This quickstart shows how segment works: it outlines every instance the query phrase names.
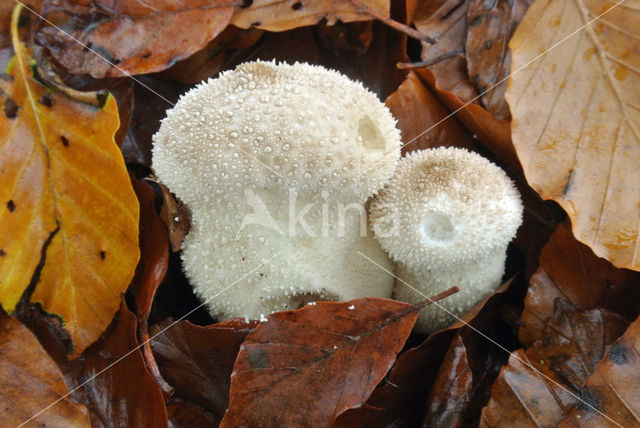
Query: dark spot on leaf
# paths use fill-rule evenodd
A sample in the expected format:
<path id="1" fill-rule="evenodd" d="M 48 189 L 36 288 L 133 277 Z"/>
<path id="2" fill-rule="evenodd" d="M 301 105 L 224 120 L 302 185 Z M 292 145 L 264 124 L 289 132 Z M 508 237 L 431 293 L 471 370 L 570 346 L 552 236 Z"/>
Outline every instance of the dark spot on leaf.
<path id="1" fill-rule="evenodd" d="M 262 24 L 261 23 L 260 21 L 256 21 L 252 23 L 251 22 L 251 27 L 256 27 Z"/>
<path id="2" fill-rule="evenodd" d="M 480 25 L 482 22 L 484 17 L 481 15 L 480 15 L 476 17 L 471 21 L 470 26 L 472 27 Z"/>
<path id="3" fill-rule="evenodd" d="M 492 48 L 493 42 L 492 40 L 486 40 L 483 46 L 485 50 L 490 50 Z"/>
<path id="4" fill-rule="evenodd" d="M 6 205 L 7 209 L 11 212 L 14 212 L 15 208 L 15 204 L 13 200 L 9 200 Z"/>
<path id="5" fill-rule="evenodd" d="M 621 365 L 627 363 L 628 359 L 627 354 L 626 356 L 627 350 L 625 347 L 618 343 L 612 345 L 608 352 L 608 356 L 611 361 L 617 365 Z"/>
<path id="6" fill-rule="evenodd" d="M 23 27 L 29 23 L 29 19 L 28 15 L 23 14 L 22 16 L 21 14 L 18 20 L 18 27 Z"/>
<path id="7" fill-rule="evenodd" d="M 247 356 L 247 361 L 251 369 L 262 369 L 267 367 L 269 363 L 269 360 L 264 349 L 260 348 L 253 348 Z"/>
<path id="8" fill-rule="evenodd" d="M 111 62 L 115 65 L 117 65 L 121 63 L 123 61 L 120 59 L 114 58 Z"/>
<path id="9" fill-rule="evenodd" d="M 106 253 L 103 249 L 99 254 L 100 254 L 100 257 L 103 261 L 106 257 Z"/>
<path id="10" fill-rule="evenodd" d="M 460 2 L 456 2 L 456 3 L 451 9 L 441 16 L 440 17 L 439 19 L 443 21 L 450 17 L 454 12 L 464 4 L 467 2 L 463 1 L 458 1 Z"/>
<path id="11" fill-rule="evenodd" d="M 574 174 L 575 176 L 575 172 L 573 169 L 570 171 L 570 175 L 566 185 L 565 186 L 562 191 L 563 195 L 567 195 L 571 190 L 573 184 Z"/>
<path id="12" fill-rule="evenodd" d="M 243 0 L 242 3 L 241 8 L 246 8 L 250 7 L 253 3 L 253 0 Z"/>
<path id="13" fill-rule="evenodd" d="M 45 94 L 37 101 L 40 103 L 49 108 L 52 107 L 53 103 L 51 98 L 49 94 Z"/>
<path id="14" fill-rule="evenodd" d="M 60 138 L 63 145 L 63 146 L 68 147 L 69 145 L 69 140 L 63 135 L 62 134 Z"/>
<path id="15" fill-rule="evenodd" d="M 141 56 L 142 59 L 146 59 L 150 57 L 151 55 L 151 53 L 149 52 L 146 53 Z"/>
<path id="16" fill-rule="evenodd" d="M 12 98 L 8 97 L 5 99 L 4 106 L 4 112 L 5 116 L 9 119 L 14 119 L 17 115 L 17 113 L 19 109 L 19 107 Z"/>
<path id="17" fill-rule="evenodd" d="M 297 2 L 292 5 L 292 9 L 298 11 L 296 10 L 300 10 L 303 6 L 302 2 Z"/>
<path id="18" fill-rule="evenodd" d="M 586 387 L 584 387 L 581 392 L 581 402 L 577 408 L 582 411 L 589 412 L 600 411 L 600 404 L 595 395 Z"/>
<path id="19" fill-rule="evenodd" d="M 0 257 L 2 257 L 6 256 L 6 252 L 2 249 L 0 249 Z"/>

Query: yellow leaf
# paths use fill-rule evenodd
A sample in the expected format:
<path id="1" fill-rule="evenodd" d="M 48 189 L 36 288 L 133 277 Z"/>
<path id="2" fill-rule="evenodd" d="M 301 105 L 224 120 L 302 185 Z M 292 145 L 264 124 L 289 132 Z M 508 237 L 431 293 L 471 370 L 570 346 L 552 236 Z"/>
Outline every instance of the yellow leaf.
<path id="1" fill-rule="evenodd" d="M 544 198 L 556 200 L 569 213 L 575 237 L 590 246 L 598 256 L 605 258 L 618 267 L 640 270 L 640 243 L 638 237 L 640 209 L 640 32 L 640 0 L 627 0 L 620 4 L 602 0 L 535 0 L 510 42 L 512 53 L 512 71 L 518 70 L 540 54 L 559 44 L 512 77 L 505 95 L 512 113 L 512 138 L 528 181 Z M 563 42 L 559 42 L 604 12 L 603 16 Z"/>
<path id="2" fill-rule="evenodd" d="M 121 293 L 125 291 L 133 275 L 139 257 L 138 240 L 139 207 L 120 152 L 114 141 L 119 122 L 116 102 L 110 95 L 102 108 L 82 103 L 51 91 L 37 82 L 33 74 L 31 52 L 17 38 L 17 23 L 21 8 L 16 6 L 12 18 L 12 37 L 15 54 L 8 68 L 12 80 L 0 94 L 0 103 L 5 106 L 0 118 L 0 300 L 6 310 L 13 311 L 28 285 L 32 303 L 41 303 L 45 311 L 61 317 L 75 345 L 74 356 L 78 355 L 105 330 L 119 306 Z"/>

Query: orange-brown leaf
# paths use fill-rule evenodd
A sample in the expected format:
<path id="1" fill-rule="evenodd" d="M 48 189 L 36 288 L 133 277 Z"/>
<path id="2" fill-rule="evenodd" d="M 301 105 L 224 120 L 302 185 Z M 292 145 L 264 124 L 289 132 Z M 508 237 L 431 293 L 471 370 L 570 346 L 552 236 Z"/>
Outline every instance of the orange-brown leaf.
<path id="1" fill-rule="evenodd" d="M 229 409 L 222 421 L 221 427 L 250 426 L 302 426 L 327 427 L 343 411 L 363 404 L 391 366 L 415 323 L 419 308 L 405 303 L 384 299 L 365 298 L 343 303 L 320 302 L 299 310 L 272 314 L 249 335 L 241 347 L 232 373 Z"/>
<path id="2" fill-rule="evenodd" d="M 84 104 L 49 90 L 35 80 L 30 66 L 31 54 L 13 32 L 15 54 L 9 70 L 13 80 L 0 101 L 15 106 L 10 114 L 0 115 L 0 229 L 0 301 L 6 310 L 13 311 L 26 288 L 31 295 L 31 302 L 40 303 L 45 311 L 61 316 L 74 343 L 76 357 L 105 330 L 119 306 L 120 296 L 129 284 L 139 257 L 138 242 L 138 205 L 120 152 L 114 141 L 119 122 L 115 100 L 110 96 L 102 108 Z M 20 12 L 18 7 L 14 13 L 14 29 Z"/>
<path id="3" fill-rule="evenodd" d="M 578 406 L 559 426 L 563 428 L 575 427 L 594 428 L 609 426 L 621 426 L 628 427 L 640 425 L 640 360 L 640 319 L 632 323 L 622 337 L 611 345 L 605 357 L 600 362 L 595 372 L 586 382 L 582 391 L 582 398 L 601 413 L 586 405 Z"/>
<path id="4" fill-rule="evenodd" d="M 253 27 L 271 31 L 283 31 L 305 26 L 313 25 L 321 21 L 326 21 L 330 26 L 339 20 L 345 22 L 372 20 L 372 16 L 366 13 L 366 8 L 372 9 L 383 15 L 388 16 L 390 4 L 389 0 L 321 0 L 310 1 L 288 0 L 254 0 L 249 7 L 237 9 L 230 23 L 241 28 L 249 28 Z"/>
<path id="5" fill-rule="evenodd" d="M 410 72 L 405 80 L 396 91 L 384 101 L 398 121 L 397 126 L 402 134 L 403 152 L 423 149 L 445 145 L 469 148 L 473 148 L 474 144 L 471 136 L 468 132 L 456 118 L 443 119 L 449 115 L 449 111 L 422 82 L 414 72 Z"/>
<path id="6" fill-rule="evenodd" d="M 583 309 L 594 309 L 600 307 L 611 310 L 631 320 L 637 316 L 640 309 L 637 303 L 640 298 L 640 274 L 627 270 L 614 268 L 609 262 L 594 255 L 590 248 L 576 241 L 571 232 L 569 224 L 559 224 L 542 251 L 538 269 L 531 278 L 525 301 L 525 307 L 521 317 L 522 327 L 519 332 L 520 341 L 528 346 L 537 340 L 542 339 L 544 326 L 554 313 L 554 300 L 560 298 Z"/>
<path id="7" fill-rule="evenodd" d="M 640 26 L 640 9 L 637 2 L 622 2 L 613 9 L 614 4 L 605 0 L 537 0 L 532 5 L 511 40 L 512 58 L 512 71 L 523 69 L 511 77 L 506 93 L 512 116 L 512 137 L 528 181 L 544 199 L 554 199 L 566 210 L 572 221 L 574 236 L 592 248 L 597 255 L 611 261 L 615 266 L 640 270 L 640 240 L 638 234 L 640 207 L 640 71 L 640 45 L 636 31 Z M 606 11 L 605 15 L 592 25 L 577 32 L 591 20 Z M 543 57 L 523 67 L 543 52 Z M 575 31 L 575 35 L 559 43 Z"/>
<path id="8" fill-rule="evenodd" d="M 64 397 L 68 392 L 68 388 L 60 371 L 54 362 L 47 354 L 31 331 L 1 311 L 0 312 L 0 425 L 4 427 L 19 425 L 36 416 L 23 426 L 31 428 L 40 427 L 70 428 L 91 427 L 88 412 L 85 406 L 76 404 Z M 34 415 L 58 400 L 57 404 L 49 408 L 37 416 Z"/>
<path id="9" fill-rule="evenodd" d="M 123 76 L 123 71 L 133 74 L 149 73 L 162 70 L 200 50 L 227 26 L 234 10 L 232 0 L 218 0 L 215 5 L 205 0 L 154 1 L 149 5 L 146 1 L 132 0 L 115 2 L 107 0 L 97 0 L 86 6 L 68 1 L 61 1 L 59 6 L 49 11 L 46 18 L 58 27 L 71 28 L 75 26 L 84 29 L 72 32 L 75 41 L 53 26 L 44 27 L 38 34 L 38 41 L 49 48 L 54 57 L 72 73 L 87 73 L 97 78 Z M 93 22 L 84 21 L 84 17 L 95 17 L 94 8 L 99 8 L 106 15 Z M 90 46 L 93 51 L 86 49 L 83 45 Z"/>

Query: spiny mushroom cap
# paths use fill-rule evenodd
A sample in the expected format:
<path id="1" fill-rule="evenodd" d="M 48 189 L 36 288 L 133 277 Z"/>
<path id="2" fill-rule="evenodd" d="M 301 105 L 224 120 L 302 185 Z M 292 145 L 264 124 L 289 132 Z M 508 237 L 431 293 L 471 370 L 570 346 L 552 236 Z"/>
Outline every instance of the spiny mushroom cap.
<path id="1" fill-rule="evenodd" d="M 412 152 L 400 161 L 394 175 L 382 191 L 375 197 L 370 206 L 370 218 L 375 237 L 395 261 L 404 263 L 410 269 L 453 269 L 504 248 L 515 235 L 522 218 L 522 206 L 518 192 L 511 181 L 501 169 L 478 154 L 457 148 L 437 148 Z"/>
<path id="2" fill-rule="evenodd" d="M 241 193 L 247 187 L 281 189 L 297 188 L 303 194 L 314 195 L 326 190 L 334 199 L 363 202 L 383 186 L 392 173 L 400 155 L 400 134 L 388 109 L 375 95 L 340 73 L 317 66 L 298 63 L 292 65 L 258 61 L 241 65 L 199 85 L 184 95 L 167 114 L 154 138 L 153 167 L 160 180 L 188 205 L 202 205 L 231 192 Z"/>
<path id="3" fill-rule="evenodd" d="M 252 223 L 236 233 L 232 220 L 228 226 L 199 221 L 183 242 L 183 259 L 185 271 L 199 298 L 206 302 L 209 312 L 219 319 L 238 317 L 256 319 L 276 311 L 296 309 L 308 302 L 319 300 L 348 300 L 360 297 L 373 297 L 390 298 L 393 284 L 393 277 L 382 272 L 378 266 L 363 258 L 355 251 L 360 251 L 388 270 L 392 270 L 392 264 L 378 243 L 369 235 L 352 239 L 341 238 L 336 235 L 292 238 Z"/>
<path id="4" fill-rule="evenodd" d="M 445 291 L 453 286 L 458 286 L 458 292 L 446 298 L 425 307 L 420 313 L 415 326 L 416 331 L 427 334 L 446 327 L 455 321 L 457 317 L 461 317 L 489 294 L 499 287 L 504 271 L 506 247 L 457 269 L 442 271 L 435 269 L 416 272 L 409 269 L 401 263 L 397 264 L 395 275 L 402 280 L 396 280 L 393 293 L 395 299 L 411 303 L 418 303 L 441 292 Z"/>

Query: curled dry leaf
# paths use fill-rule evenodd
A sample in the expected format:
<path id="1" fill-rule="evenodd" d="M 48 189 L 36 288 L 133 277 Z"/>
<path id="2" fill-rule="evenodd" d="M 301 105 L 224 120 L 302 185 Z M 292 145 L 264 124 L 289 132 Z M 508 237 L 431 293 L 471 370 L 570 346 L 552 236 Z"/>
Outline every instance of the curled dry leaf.
<path id="1" fill-rule="evenodd" d="M 140 204 L 140 245 L 141 257 L 129 290 L 135 295 L 135 308 L 137 317 L 141 320 L 146 320 L 149 314 L 155 293 L 166 273 L 168 267 L 169 241 L 167 229 L 154 207 L 155 193 L 149 184 L 131 177 L 132 183 Z"/>
<path id="2" fill-rule="evenodd" d="M 467 27 L 466 16 L 471 0 L 439 0 L 420 2 L 414 14 L 414 24 L 418 30 L 439 40 L 434 44 L 422 43 L 422 52 L 421 56 L 423 61 L 431 61 L 448 55 L 449 57 L 440 60 L 433 64 L 428 66 L 429 71 L 433 74 L 440 88 L 454 94 L 464 102 L 470 101 L 477 96 L 475 89 L 469 80 L 464 50 L 467 33 Z"/>
<path id="3" fill-rule="evenodd" d="M 110 96 L 102 108 L 81 103 L 54 92 L 39 84 L 31 72 L 31 52 L 18 40 L 16 28 L 21 8 L 17 6 L 13 15 L 13 41 L 16 54 L 8 70 L 12 78 L 3 93 L 1 101 L 6 108 L 0 118 L 0 202 L 0 299 L 5 310 L 13 311 L 23 294 L 34 303 L 40 303 L 47 312 L 60 315 L 75 345 L 73 356 L 77 356 L 105 330 L 119 305 L 121 293 L 125 291 L 133 275 L 139 257 L 138 242 L 138 224 L 139 208 L 122 157 L 113 139 L 119 123 L 116 101 Z"/>
<path id="4" fill-rule="evenodd" d="M 255 321 L 247 323 L 242 320 L 235 319 L 203 327 L 195 325 L 187 321 L 180 321 L 168 329 L 172 322 L 167 321 L 151 326 L 152 339 L 151 344 L 156 361 L 164 378 L 175 388 L 176 395 L 198 404 L 221 419 L 228 406 L 230 379 L 236 357 L 244 338 L 257 326 Z"/>
<path id="5" fill-rule="evenodd" d="M 509 43 L 513 54 L 512 71 L 523 69 L 512 76 L 505 94 L 513 116 L 512 137 L 528 181 L 543 198 L 555 200 L 566 210 L 572 221 L 574 236 L 592 248 L 597 255 L 611 261 L 615 266 L 640 270 L 639 208 L 640 204 L 640 82 L 640 45 L 637 40 L 637 29 L 640 25 L 640 8 L 637 1 L 614 3 L 603 0 L 586 2 L 582 0 L 535 0 Z M 586 24 L 601 13 L 606 13 L 591 26 Z M 525 66 L 544 52 L 544 56 Z M 576 31 L 574 35 L 558 43 Z"/>
<path id="6" fill-rule="evenodd" d="M 483 331 L 488 331 L 491 325 L 495 327 L 499 310 L 511 296 L 510 287 L 513 280 L 509 280 L 498 289 L 480 302 L 462 318 L 463 322 L 458 321 L 448 328 L 435 332 L 420 344 L 400 354 L 384 382 L 376 387 L 371 396 L 364 405 L 347 411 L 338 418 L 334 426 L 342 428 L 378 426 L 405 426 L 415 420 L 420 420 L 425 417 L 429 387 L 433 383 L 454 335 L 462 329 L 466 330 L 465 323 L 469 323 Z M 499 324 L 501 330 L 507 330 L 503 324 Z M 477 334 L 473 330 L 468 334 Z M 483 375 L 479 373 L 477 381 Z M 500 342 L 506 342 L 501 337 Z"/>
<path id="7" fill-rule="evenodd" d="M 403 153 L 411 151 L 446 145 L 469 148 L 473 148 L 474 144 L 471 136 L 455 117 L 437 124 L 450 113 L 417 76 L 414 72 L 410 72 L 403 83 L 399 86 L 397 90 L 386 99 L 385 103 L 397 120 L 397 127 L 401 130 L 403 145 L 402 149 Z"/>
<path id="8" fill-rule="evenodd" d="M 623 318 L 607 310 L 595 309 L 588 311 L 576 308 L 566 303 L 558 303 L 553 317 L 545 325 L 546 339 L 537 342 L 526 350 L 520 350 L 513 353 L 509 359 L 509 364 L 503 368 L 492 389 L 491 399 L 482 412 L 481 427 L 509 427 L 513 426 L 534 427 L 555 427 L 571 410 L 576 405 L 580 405 L 581 386 L 595 369 L 598 362 L 605 354 L 607 346 L 622 333 L 628 324 Z"/>
<path id="9" fill-rule="evenodd" d="M 591 249 L 575 240 L 567 223 L 563 223 L 558 225 L 547 244 L 543 248 L 538 269 L 531 278 L 525 301 L 525 307 L 521 317 L 522 327 L 519 332 L 520 341 L 527 346 L 543 338 L 544 325 L 554 312 L 554 300 L 560 298 L 580 308 L 586 309 L 605 308 L 613 311 L 631 320 L 637 316 L 640 309 L 637 304 L 640 299 L 640 274 L 627 270 L 614 268 L 609 262 L 594 255 Z"/>
<path id="10" fill-rule="evenodd" d="M 241 346 L 231 379 L 230 404 L 221 426 L 307 426 L 322 427 L 329 426 L 335 418 L 347 409 L 362 405 L 389 369 L 408 336 L 417 318 L 419 307 L 391 300 L 371 298 L 364 298 L 342 303 L 319 302 L 298 310 L 272 314 L 249 335 Z"/>
<path id="11" fill-rule="evenodd" d="M 162 198 L 161 219 L 167 227 L 169 232 L 169 238 L 172 251 L 176 252 L 180 250 L 182 242 L 191 229 L 191 217 L 188 207 L 174 196 L 166 186 L 160 182 L 156 182 L 162 193 Z"/>
<path id="12" fill-rule="evenodd" d="M 83 357 L 84 363 L 78 373 L 76 380 L 79 385 L 88 380 L 76 393 L 89 408 L 94 428 L 110 427 L 125 428 L 167 427 L 167 414 L 161 389 L 147 370 L 139 345 L 136 335 L 137 318 L 126 306 L 123 298 L 118 315 L 103 336 L 89 348 Z"/>
<path id="13" fill-rule="evenodd" d="M 76 404 L 66 397 L 68 389 L 62 374 L 52 359 L 47 354 L 31 331 L 17 321 L 0 311 L 0 390 L 0 426 L 23 426 L 31 428 L 44 426 L 54 428 L 79 427 L 91 427 L 88 411 L 83 405 Z M 48 408 L 54 401 L 56 405 Z"/>
<path id="14" fill-rule="evenodd" d="M 179 398 L 174 398 L 167 406 L 167 411 L 169 419 L 168 428 L 194 428 L 215 427 L 219 425 L 221 419 L 197 404 L 190 401 Z"/>
<path id="15" fill-rule="evenodd" d="M 625 334 L 610 346 L 606 355 L 599 363 L 596 371 L 586 382 L 581 392 L 583 400 L 591 406 L 584 404 L 576 407 L 571 413 L 559 426 L 563 428 L 592 428 L 608 426 L 621 426 L 628 427 L 640 425 L 640 371 L 640 318 L 630 325 Z"/>
<path id="16" fill-rule="evenodd" d="M 44 17 L 58 27 L 67 29 L 74 28 L 70 33 L 76 40 L 70 38 L 55 27 L 46 26 L 39 31 L 37 39 L 39 43 L 48 48 L 53 56 L 72 73 L 87 73 L 96 78 L 148 73 L 162 70 L 200 50 L 226 27 L 233 15 L 235 0 L 219 0 L 212 4 L 204 0 L 157 1 L 152 3 L 136 0 L 114 2 L 109 0 L 96 0 L 87 5 L 69 0 L 63 0 L 49 4 Z M 94 12 L 96 7 L 100 12 L 97 16 Z M 87 17 L 98 19 L 87 21 Z"/>
<path id="17" fill-rule="evenodd" d="M 471 0 L 467 13 L 467 21 L 468 29 L 465 46 L 468 71 L 468 75 L 478 94 L 481 94 L 481 100 L 484 107 L 497 118 L 510 120 L 510 113 L 504 95 L 511 64 L 511 54 L 508 47 L 508 42 L 520 21 L 533 0 L 497 0 L 488 2 L 484 0 Z"/>
<path id="18" fill-rule="evenodd" d="M 459 332 L 452 341 L 429 394 L 427 411 L 422 427 L 447 427 L 456 428 L 461 426 L 463 422 L 464 411 L 470 398 L 473 379 L 473 375 L 467 359 L 467 351 Z"/>
<path id="19" fill-rule="evenodd" d="M 253 0 L 249 7 L 237 9 L 230 23 L 240 28 L 248 28 L 252 27 L 270 31 L 283 31 L 316 24 L 321 21 L 331 26 L 338 21 L 345 22 L 371 20 L 372 16 L 366 13 L 366 9 L 372 9 L 382 15 L 388 16 L 390 7 L 389 0 L 322 0 L 310 1 L 288 0 Z"/>

